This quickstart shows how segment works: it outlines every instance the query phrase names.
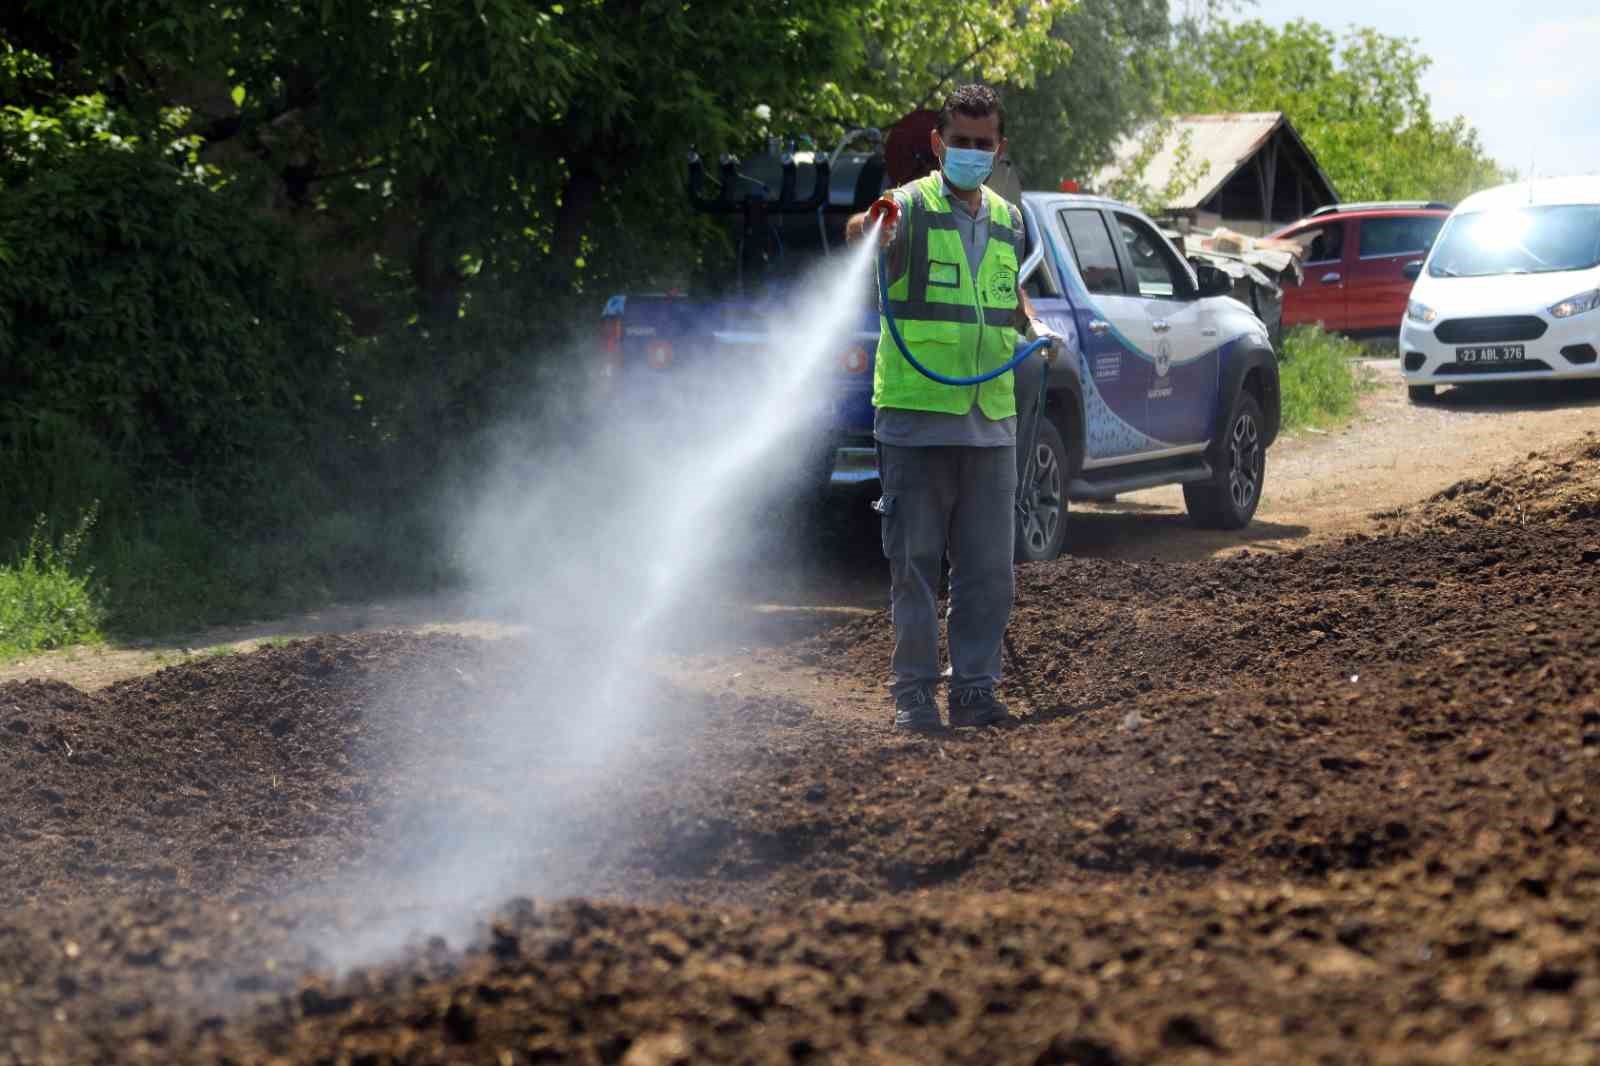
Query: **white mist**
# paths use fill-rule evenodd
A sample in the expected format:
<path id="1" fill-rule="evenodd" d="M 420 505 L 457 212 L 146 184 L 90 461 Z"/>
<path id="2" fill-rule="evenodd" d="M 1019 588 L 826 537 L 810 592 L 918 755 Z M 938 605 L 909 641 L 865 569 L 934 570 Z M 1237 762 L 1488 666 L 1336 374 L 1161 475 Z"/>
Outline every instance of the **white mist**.
<path id="1" fill-rule="evenodd" d="M 877 243 L 871 233 L 847 255 L 830 258 L 793 289 L 786 309 L 770 324 L 772 342 L 762 367 L 712 365 L 662 373 L 659 401 L 647 412 L 609 412 L 583 438 L 532 454 L 513 446 L 482 479 L 460 523 L 462 552 L 474 564 L 476 595 L 506 607 L 529 629 L 534 652 L 515 677 L 497 687 L 521 694 L 487 709 L 486 730 L 449 755 L 429 750 L 413 761 L 428 768 L 413 785 L 419 818 L 403 827 L 406 858 L 398 884 L 391 865 L 379 899 L 360 889 L 373 905 L 335 942 L 318 946 L 341 967 L 383 959 L 415 934 L 462 937 L 478 917 L 508 896 L 584 890 L 581 861 L 562 847 L 563 810 L 610 801 L 602 782 L 627 777 L 626 741 L 641 734 L 664 709 L 650 667 L 663 642 L 690 628 L 728 624 L 700 607 L 737 592 L 741 561 L 789 532 L 764 528 L 749 500 L 786 489 L 776 473 L 793 464 L 783 451 L 807 433 L 833 398 L 835 370 L 867 308 Z M 461 767 L 472 767 L 474 794 L 494 797 L 503 813 L 485 820 L 481 806 L 430 802 L 460 789 Z M 582 767 L 584 784 L 574 784 L 561 768 Z M 407 694 L 397 691 L 391 702 L 404 707 Z"/>

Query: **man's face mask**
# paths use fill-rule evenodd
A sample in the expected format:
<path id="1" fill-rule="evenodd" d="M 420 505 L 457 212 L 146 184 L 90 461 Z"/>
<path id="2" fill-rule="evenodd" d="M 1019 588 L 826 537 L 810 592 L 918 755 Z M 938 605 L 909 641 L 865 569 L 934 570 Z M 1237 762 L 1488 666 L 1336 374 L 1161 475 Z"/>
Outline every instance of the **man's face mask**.
<path id="1" fill-rule="evenodd" d="M 946 146 L 942 166 L 944 176 L 953 187 L 965 191 L 976 189 L 990 176 L 994 167 L 996 152 L 977 149 L 958 148 Z"/>

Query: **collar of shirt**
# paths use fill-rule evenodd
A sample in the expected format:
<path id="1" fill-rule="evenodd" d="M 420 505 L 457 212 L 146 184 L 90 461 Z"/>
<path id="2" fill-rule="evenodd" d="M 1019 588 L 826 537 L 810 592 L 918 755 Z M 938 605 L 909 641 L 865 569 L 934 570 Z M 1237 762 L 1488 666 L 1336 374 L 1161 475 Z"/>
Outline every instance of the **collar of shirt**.
<path id="1" fill-rule="evenodd" d="M 960 190 L 955 189 L 941 171 L 940 175 L 942 185 L 946 198 L 970 219 L 987 219 L 985 211 L 986 203 L 980 199 L 979 209 L 975 211 L 968 207 Z"/>

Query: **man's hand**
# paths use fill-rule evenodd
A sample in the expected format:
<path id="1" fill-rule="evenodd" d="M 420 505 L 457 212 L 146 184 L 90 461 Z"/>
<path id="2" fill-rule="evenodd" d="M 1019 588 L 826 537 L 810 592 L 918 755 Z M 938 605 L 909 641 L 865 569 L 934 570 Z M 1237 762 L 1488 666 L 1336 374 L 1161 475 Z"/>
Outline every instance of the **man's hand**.
<path id="1" fill-rule="evenodd" d="M 1066 352 L 1068 347 L 1066 338 L 1039 319 L 1031 319 L 1027 334 L 1029 341 L 1045 340 L 1049 342 L 1041 348 L 1039 353 L 1047 362 L 1053 363 L 1058 356 Z"/>
<path id="2" fill-rule="evenodd" d="M 847 243 L 852 243 L 864 236 L 868 228 L 875 223 L 879 224 L 878 242 L 880 247 L 888 247 L 894 240 L 897 233 L 901 209 L 899 204 L 892 196 L 884 196 L 873 203 L 869 209 L 850 218 L 847 223 L 845 235 Z"/>
<path id="3" fill-rule="evenodd" d="M 877 223 L 879 227 L 879 239 L 880 247 L 887 247 L 893 241 L 898 229 L 901 213 L 901 206 L 893 196 L 882 196 L 868 208 L 866 215 L 868 224 Z"/>

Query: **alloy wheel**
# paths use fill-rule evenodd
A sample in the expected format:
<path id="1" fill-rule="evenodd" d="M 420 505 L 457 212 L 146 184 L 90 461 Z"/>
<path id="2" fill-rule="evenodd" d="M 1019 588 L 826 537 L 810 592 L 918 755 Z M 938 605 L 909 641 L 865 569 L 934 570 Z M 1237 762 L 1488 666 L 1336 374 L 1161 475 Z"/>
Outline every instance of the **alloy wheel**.
<path id="1" fill-rule="evenodd" d="M 1033 554 L 1042 554 L 1054 543 L 1063 511 L 1063 473 L 1055 451 L 1041 442 L 1036 448 L 1035 467 L 1031 484 L 1027 486 L 1025 495 L 1026 509 L 1023 539 Z"/>
<path id="2" fill-rule="evenodd" d="M 1234 506 L 1241 512 L 1247 512 L 1255 500 L 1263 478 L 1264 468 L 1264 450 L 1261 446 L 1259 429 L 1253 414 L 1247 411 L 1240 414 L 1234 423 L 1229 439 L 1229 490 Z"/>

